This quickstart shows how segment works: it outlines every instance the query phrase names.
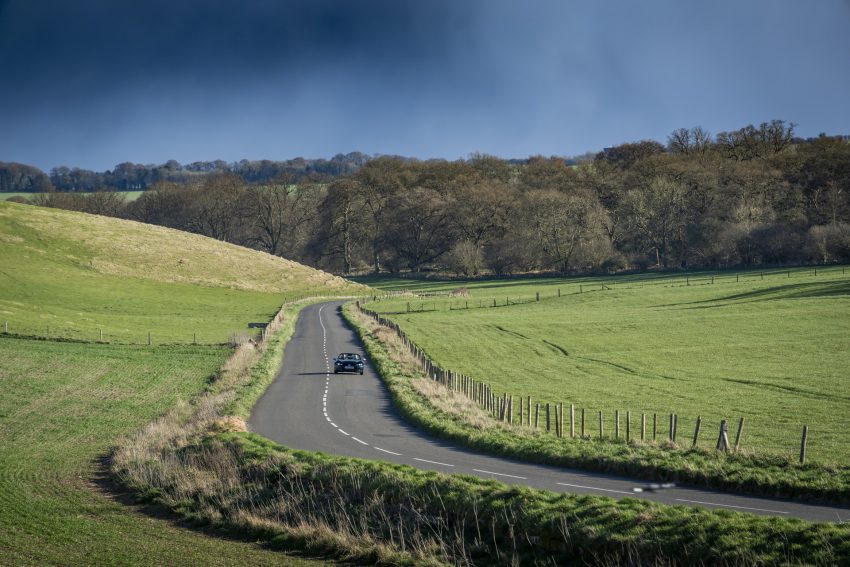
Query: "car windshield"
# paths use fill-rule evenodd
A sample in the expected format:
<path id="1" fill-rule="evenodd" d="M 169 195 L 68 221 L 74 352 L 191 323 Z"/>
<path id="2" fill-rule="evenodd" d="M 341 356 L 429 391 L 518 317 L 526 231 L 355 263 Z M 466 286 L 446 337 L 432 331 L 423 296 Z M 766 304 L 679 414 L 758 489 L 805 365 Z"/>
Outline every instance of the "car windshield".
<path id="1" fill-rule="evenodd" d="M 341 360 L 351 360 L 355 361 L 360 359 L 359 355 L 356 354 L 346 353 L 342 353 L 344 354 L 340 354 L 338 358 Z"/>

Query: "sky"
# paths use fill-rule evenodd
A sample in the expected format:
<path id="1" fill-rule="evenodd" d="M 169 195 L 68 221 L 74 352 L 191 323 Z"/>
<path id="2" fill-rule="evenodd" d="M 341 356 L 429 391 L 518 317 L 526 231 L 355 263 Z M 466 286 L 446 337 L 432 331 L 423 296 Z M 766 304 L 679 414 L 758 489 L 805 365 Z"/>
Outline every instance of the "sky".
<path id="1" fill-rule="evenodd" d="M 137 0 L 0 0 L 0 161 L 28 163 L 46 170 L 61 165 L 106 171 L 121 162 L 154 163 L 215 160 L 315 158 L 350 152 L 456 159 L 478 152 L 509 158 L 543 155 L 576 155 L 625 142 L 652 139 L 664 142 L 675 128 L 701 126 L 713 134 L 779 118 L 796 123 L 799 136 L 850 133 L 850 0 L 721 0 L 717 1 L 429 0 Z"/>

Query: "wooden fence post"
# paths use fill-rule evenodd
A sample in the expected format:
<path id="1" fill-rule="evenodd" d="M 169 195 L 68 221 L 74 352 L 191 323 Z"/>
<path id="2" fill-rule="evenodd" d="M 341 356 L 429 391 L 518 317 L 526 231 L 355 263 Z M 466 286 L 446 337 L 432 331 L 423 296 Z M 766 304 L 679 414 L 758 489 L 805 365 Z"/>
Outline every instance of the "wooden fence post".
<path id="1" fill-rule="evenodd" d="M 558 417 L 559 423 L 559 437 L 563 438 L 564 434 L 563 427 L 564 416 L 563 413 L 563 403 L 559 403 L 559 409 L 558 413 L 559 419 Z"/>
<path id="2" fill-rule="evenodd" d="M 716 450 L 728 451 L 729 446 L 727 432 L 727 423 L 725 419 L 721 420 L 720 431 L 718 439 L 716 446 Z"/>
<path id="3" fill-rule="evenodd" d="M 677 440 L 678 420 L 678 415 L 674 413 L 673 416 L 673 425 L 672 440 L 674 444 L 675 444 Z"/>
<path id="4" fill-rule="evenodd" d="M 559 406 L 556 402 L 556 404 L 554 404 L 554 418 L 555 424 L 554 422 L 555 433 L 556 437 L 560 438 L 559 423 Z"/>
<path id="5" fill-rule="evenodd" d="M 151 334 L 152 333 L 148 332 L 148 346 L 151 346 Z"/>
<path id="6" fill-rule="evenodd" d="M 643 411 L 641 414 L 641 430 L 640 437 L 641 441 L 644 441 L 645 439 L 646 423 L 645 414 Z"/>
<path id="7" fill-rule="evenodd" d="M 540 406 L 539 402 L 535 403 L 534 424 L 534 429 L 538 431 L 539 425 L 539 412 Z"/>
<path id="8" fill-rule="evenodd" d="M 527 396 L 527 418 L 528 426 L 531 427 L 531 396 Z"/>
<path id="9" fill-rule="evenodd" d="M 551 427 L 550 418 L 550 404 L 546 403 L 545 409 L 546 425 L 546 429 L 547 433 L 550 432 Z"/>
<path id="10" fill-rule="evenodd" d="M 629 443 L 630 441 L 630 423 L 631 419 L 630 414 L 630 410 L 627 410 L 626 415 L 626 442 Z"/>
<path id="11" fill-rule="evenodd" d="M 581 437 L 584 438 L 585 436 L 585 408 L 581 408 Z"/>
<path id="12" fill-rule="evenodd" d="M 701 416 L 698 416 L 696 422 L 693 440 L 692 444 L 692 448 L 697 446 L 700 429 L 701 421 Z"/>
<path id="13" fill-rule="evenodd" d="M 672 412 L 669 416 L 668 435 L 668 441 L 672 442 L 673 436 L 673 414 Z"/>
<path id="14" fill-rule="evenodd" d="M 737 453 L 739 449 L 739 445 L 743 427 L 744 421 L 744 416 L 740 417 L 738 426 L 736 434 L 734 450 Z"/>
<path id="15" fill-rule="evenodd" d="M 103 328 L 99 329 L 99 342 L 103 342 Z"/>
<path id="16" fill-rule="evenodd" d="M 570 437 L 573 438 L 575 437 L 575 421 L 574 404 L 570 403 Z"/>
<path id="17" fill-rule="evenodd" d="M 522 396 L 520 396 L 519 411 L 519 422 L 520 426 L 523 426 L 524 424 L 523 405 L 524 407 Z"/>
<path id="18" fill-rule="evenodd" d="M 599 436 L 602 440 L 604 433 L 603 414 L 604 413 L 600 410 L 598 414 L 599 424 Z"/>
<path id="19" fill-rule="evenodd" d="M 804 424 L 803 430 L 800 449 L 800 464 L 805 464 L 807 444 L 808 432 L 808 426 Z"/>
<path id="20" fill-rule="evenodd" d="M 620 419 L 619 410 L 615 410 L 615 439 L 619 439 L 620 431 Z"/>

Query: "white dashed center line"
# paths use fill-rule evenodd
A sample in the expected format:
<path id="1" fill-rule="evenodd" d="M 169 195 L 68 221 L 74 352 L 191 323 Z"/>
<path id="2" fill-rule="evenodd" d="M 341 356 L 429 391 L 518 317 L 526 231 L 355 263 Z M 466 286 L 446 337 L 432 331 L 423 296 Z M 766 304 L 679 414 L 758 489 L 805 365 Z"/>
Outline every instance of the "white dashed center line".
<path id="1" fill-rule="evenodd" d="M 454 465 L 452 464 L 445 463 L 434 461 L 418 458 L 413 458 L 413 460 L 438 465 L 450 467 L 454 467 Z"/>
<path id="2" fill-rule="evenodd" d="M 496 472 L 477 469 L 471 469 L 475 472 L 483 473 L 484 474 L 488 474 L 516 479 L 527 480 L 527 477 L 525 477 Z"/>
<path id="3" fill-rule="evenodd" d="M 374 447 L 376 450 L 393 455 L 398 456 L 402 456 L 402 454 L 381 448 L 377 447 Z"/>
<path id="4" fill-rule="evenodd" d="M 558 482 L 557 484 L 563 486 L 593 490 L 615 493 L 633 495 L 633 493 L 631 492 L 609 489 L 594 487 L 590 486 L 578 485 Z"/>
<path id="5" fill-rule="evenodd" d="M 370 445 L 366 442 L 349 434 L 332 421 L 328 414 L 327 408 L 328 404 L 327 400 L 329 391 L 330 371 L 330 361 L 327 354 L 327 332 L 322 317 L 322 313 L 325 307 L 324 305 L 318 310 L 319 320 L 323 335 L 323 351 L 326 361 L 326 382 L 324 392 L 322 398 L 322 413 L 331 426 L 338 430 L 342 434 L 350 437 L 357 442 L 368 447 Z M 391 454 L 399 455 L 397 452 Z"/>

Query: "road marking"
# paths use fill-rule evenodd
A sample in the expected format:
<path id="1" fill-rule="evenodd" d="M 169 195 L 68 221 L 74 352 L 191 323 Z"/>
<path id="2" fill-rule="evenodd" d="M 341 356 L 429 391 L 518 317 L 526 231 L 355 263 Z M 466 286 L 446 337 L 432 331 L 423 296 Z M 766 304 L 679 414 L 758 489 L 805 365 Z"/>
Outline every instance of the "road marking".
<path id="1" fill-rule="evenodd" d="M 384 449 L 379 447 L 374 447 L 376 450 L 393 455 L 398 456 L 402 456 L 402 454 Z"/>
<path id="2" fill-rule="evenodd" d="M 337 428 L 341 433 L 347 436 L 349 436 L 351 435 L 340 428 Z"/>
<path id="3" fill-rule="evenodd" d="M 527 477 L 517 476 L 508 474 L 476 469 L 472 469 L 473 471 L 486 474 L 490 474 L 494 475 L 518 479 L 527 480 Z"/>
<path id="4" fill-rule="evenodd" d="M 678 499 L 677 497 L 676 501 L 698 504 L 731 508 L 765 512 L 781 514 L 788 514 L 791 512 L 758 508 L 732 505 L 717 503 L 699 501 L 684 499 Z"/>
<path id="5" fill-rule="evenodd" d="M 368 443 L 365 442 L 356 437 L 352 436 L 351 436 L 353 440 L 354 440 L 364 445 L 368 446 Z"/>
<path id="6" fill-rule="evenodd" d="M 335 423 L 331 421 L 332 422 L 330 422 L 333 427 L 338 429 L 338 427 Z"/>
<path id="7" fill-rule="evenodd" d="M 419 458 L 414 458 L 414 460 L 427 463 L 433 464 L 450 467 L 452 467 L 455 465 L 445 463 L 428 460 Z"/>
<path id="8" fill-rule="evenodd" d="M 602 491 L 614 493 L 625 494 L 631 495 L 634 493 L 631 492 L 616 490 L 602 488 L 589 486 L 579 485 L 559 482 L 555 484 L 569 487 L 586 489 Z"/>

